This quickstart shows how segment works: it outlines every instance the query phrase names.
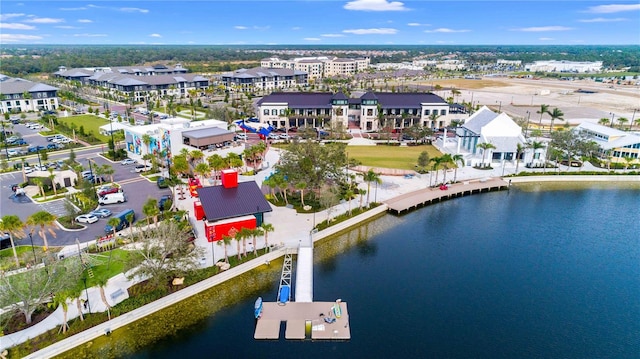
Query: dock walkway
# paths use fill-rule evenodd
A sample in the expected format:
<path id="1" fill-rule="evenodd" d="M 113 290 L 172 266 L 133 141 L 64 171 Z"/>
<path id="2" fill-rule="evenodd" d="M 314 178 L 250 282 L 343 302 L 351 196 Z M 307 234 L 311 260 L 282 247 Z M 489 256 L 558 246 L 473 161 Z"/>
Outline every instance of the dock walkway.
<path id="1" fill-rule="evenodd" d="M 411 210 L 452 198 L 485 192 L 508 189 L 508 183 L 499 178 L 493 178 L 489 179 L 483 179 L 472 181 L 467 181 L 450 185 L 445 191 L 438 188 L 424 188 L 395 197 L 383 202 L 387 205 L 389 211 L 398 215 Z"/>
<path id="2" fill-rule="evenodd" d="M 349 318 L 346 302 L 340 302 L 341 316 L 332 323 L 327 323 L 323 317 L 335 317 L 332 313 L 332 309 L 336 302 L 310 302 L 312 303 L 290 302 L 283 306 L 273 302 L 263 303 L 263 310 L 261 318 L 257 321 L 254 336 L 255 339 L 268 339 L 272 340 L 279 339 L 281 323 L 286 322 L 285 339 L 301 339 L 346 340 L 350 339 L 350 331 Z"/>

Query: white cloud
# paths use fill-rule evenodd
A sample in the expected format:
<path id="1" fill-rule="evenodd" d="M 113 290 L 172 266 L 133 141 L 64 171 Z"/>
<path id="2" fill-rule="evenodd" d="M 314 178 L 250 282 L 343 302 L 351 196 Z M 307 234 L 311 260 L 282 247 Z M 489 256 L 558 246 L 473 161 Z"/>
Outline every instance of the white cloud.
<path id="1" fill-rule="evenodd" d="M 33 26 L 20 23 L 0 23 L 0 29 L 20 30 L 33 30 L 37 28 Z"/>
<path id="2" fill-rule="evenodd" d="M 511 31 L 532 32 L 539 32 L 560 31 L 566 31 L 573 30 L 573 28 L 562 26 L 545 26 L 541 27 L 533 27 L 521 28 L 511 29 Z"/>
<path id="3" fill-rule="evenodd" d="M 470 30 L 463 29 L 459 30 L 452 29 L 448 28 L 437 28 L 439 29 L 430 30 L 426 30 L 423 32 L 428 33 L 461 33 L 470 32 Z"/>
<path id="4" fill-rule="evenodd" d="M 40 40 L 44 38 L 41 36 L 34 35 L 14 34 L 10 34 L 0 33 L 0 42 L 14 42 L 29 41 Z"/>
<path id="5" fill-rule="evenodd" d="M 119 11 L 131 13 L 135 12 L 142 13 L 147 13 L 150 11 L 147 9 L 138 8 L 128 7 L 118 8 Z"/>
<path id="6" fill-rule="evenodd" d="M 320 35 L 321 37 L 336 38 L 340 37 L 344 37 L 346 35 L 340 34 L 324 34 Z"/>
<path id="7" fill-rule="evenodd" d="M 555 40 L 554 38 L 542 37 L 537 40 L 544 41 L 551 41 Z"/>
<path id="8" fill-rule="evenodd" d="M 292 27 L 291 30 L 296 31 L 301 30 L 302 28 L 297 26 L 296 27 Z"/>
<path id="9" fill-rule="evenodd" d="M 308 41 L 321 41 L 321 39 L 319 38 L 303 38 L 303 40 Z"/>
<path id="10" fill-rule="evenodd" d="M 355 0 L 347 3 L 343 8 L 347 10 L 364 11 L 406 11 L 410 9 L 404 8 L 404 3 L 396 1 L 378 0 Z"/>
<path id="11" fill-rule="evenodd" d="M 61 8 L 58 10 L 65 11 L 79 11 L 86 10 L 89 8 L 85 7 L 79 7 L 75 8 Z"/>
<path id="12" fill-rule="evenodd" d="M 60 23 L 64 22 L 64 19 L 56 18 L 46 18 L 32 17 L 24 21 L 26 22 L 31 23 L 47 24 L 56 23 Z"/>
<path id="13" fill-rule="evenodd" d="M 397 33 L 397 29 L 389 28 L 372 28 L 370 29 L 353 29 L 343 30 L 343 33 L 349 33 L 357 35 L 361 35 L 378 34 L 382 35 L 395 34 Z"/>
<path id="14" fill-rule="evenodd" d="M 160 34 L 154 33 L 149 35 L 150 37 L 161 38 L 162 36 Z"/>
<path id="15" fill-rule="evenodd" d="M 60 26 L 55 26 L 55 28 L 62 29 L 79 29 L 79 27 L 67 25 L 58 25 Z"/>
<path id="16" fill-rule="evenodd" d="M 86 33 L 82 34 L 75 34 L 72 36 L 77 37 L 106 37 L 109 35 L 103 34 L 93 34 Z"/>
<path id="17" fill-rule="evenodd" d="M 594 23 L 613 22 L 617 22 L 628 21 L 628 19 L 624 18 L 594 18 L 592 19 L 584 19 L 578 20 L 579 22 L 588 23 Z"/>
<path id="18" fill-rule="evenodd" d="M 586 12 L 593 13 L 613 13 L 640 10 L 640 4 L 613 4 L 611 5 L 600 5 L 591 7 L 590 6 Z"/>
<path id="19" fill-rule="evenodd" d="M 234 26 L 235 29 L 240 30 L 246 30 L 249 28 L 245 26 Z"/>
<path id="20" fill-rule="evenodd" d="M 432 26 L 429 24 L 425 24 L 414 22 L 410 23 L 408 23 L 407 26 L 413 27 L 428 26 Z"/>
<path id="21" fill-rule="evenodd" d="M 89 19 L 80 19 L 78 20 L 77 21 L 77 22 L 82 23 L 92 23 L 93 21 Z"/>
<path id="22" fill-rule="evenodd" d="M 25 15 L 26 14 L 20 13 L 11 13 L 7 14 L 0 14 L 0 21 L 3 21 L 8 20 L 15 17 L 21 17 Z"/>

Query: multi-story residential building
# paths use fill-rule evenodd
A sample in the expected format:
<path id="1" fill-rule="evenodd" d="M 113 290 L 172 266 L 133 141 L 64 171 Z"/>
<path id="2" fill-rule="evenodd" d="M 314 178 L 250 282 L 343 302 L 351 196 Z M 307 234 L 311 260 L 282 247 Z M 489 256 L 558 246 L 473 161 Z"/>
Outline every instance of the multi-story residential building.
<path id="1" fill-rule="evenodd" d="M 308 57 L 296 58 L 288 60 L 283 60 L 276 57 L 266 58 L 261 60 L 261 67 L 268 68 L 286 68 L 295 70 L 304 71 L 308 73 L 309 80 L 313 80 L 327 76 L 346 75 L 351 75 L 366 70 L 370 64 L 370 58 L 368 57 L 350 59 L 346 58 L 328 57 L 324 55 L 319 57 Z"/>
<path id="2" fill-rule="evenodd" d="M 173 96 L 177 98 L 186 97 L 192 89 L 203 93 L 209 86 L 209 79 L 200 75 L 187 73 L 187 69 L 178 64 L 174 68 L 163 65 L 155 65 L 151 67 L 105 67 L 68 69 L 61 67 L 53 76 L 70 81 L 77 81 L 85 85 L 96 86 L 106 90 L 119 101 L 134 102 L 140 102 L 146 100 L 150 97 Z"/>
<path id="3" fill-rule="evenodd" d="M 58 88 L 44 84 L 30 81 L 20 78 L 13 78 L 0 74 L 0 113 L 12 113 L 47 110 L 56 110 L 59 106 L 59 101 L 57 95 Z"/>
<path id="4" fill-rule="evenodd" d="M 259 121 L 276 127 L 334 127 L 348 128 L 350 124 L 366 131 L 377 131 L 383 128 L 396 128 L 401 129 L 416 125 L 431 128 L 439 128 L 449 125 L 454 116 L 458 119 L 469 115 L 457 113 L 453 116 L 450 112 L 451 105 L 435 94 L 429 93 L 411 93 L 367 92 L 359 96 L 349 98 L 343 92 L 334 93 L 273 93 L 257 101 Z"/>
<path id="5" fill-rule="evenodd" d="M 640 162 L 640 134 L 623 131 L 613 128 L 585 121 L 579 125 L 573 130 L 587 138 L 596 142 L 599 146 L 601 150 L 600 156 L 610 159 L 613 162 L 625 163 L 628 157 L 636 167 Z"/>
<path id="6" fill-rule="evenodd" d="M 294 88 L 300 86 L 305 86 L 308 84 L 307 77 L 307 73 L 302 71 L 289 69 L 280 69 L 259 67 L 250 69 L 241 69 L 231 72 L 225 73 L 219 76 L 221 83 L 228 89 L 235 91 L 250 91 L 248 92 L 271 90 Z"/>

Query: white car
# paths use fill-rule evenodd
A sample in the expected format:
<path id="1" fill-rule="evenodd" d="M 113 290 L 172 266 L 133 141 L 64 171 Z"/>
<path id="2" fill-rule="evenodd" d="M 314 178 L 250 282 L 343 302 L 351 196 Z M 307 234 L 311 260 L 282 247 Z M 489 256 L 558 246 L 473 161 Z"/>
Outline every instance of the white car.
<path id="1" fill-rule="evenodd" d="M 151 170 L 152 166 L 147 164 L 146 166 L 143 164 L 139 164 L 141 165 L 136 165 L 134 168 L 135 172 L 139 173 Z"/>
<path id="2" fill-rule="evenodd" d="M 75 221 L 81 223 L 89 223 L 89 224 L 97 222 L 99 220 L 98 217 L 92 214 L 82 214 L 84 215 L 80 215 L 75 218 Z"/>
<path id="3" fill-rule="evenodd" d="M 136 164 L 137 162 L 135 160 L 128 158 L 126 159 L 125 159 L 120 162 L 122 164 L 120 165 L 125 165 Z"/>
<path id="4" fill-rule="evenodd" d="M 279 138 L 285 140 L 289 140 L 290 138 L 290 136 L 289 135 L 285 133 L 286 134 L 281 134 L 280 133 Z"/>
<path id="5" fill-rule="evenodd" d="M 34 168 L 26 166 L 24 168 L 24 173 L 27 174 L 34 172 Z"/>

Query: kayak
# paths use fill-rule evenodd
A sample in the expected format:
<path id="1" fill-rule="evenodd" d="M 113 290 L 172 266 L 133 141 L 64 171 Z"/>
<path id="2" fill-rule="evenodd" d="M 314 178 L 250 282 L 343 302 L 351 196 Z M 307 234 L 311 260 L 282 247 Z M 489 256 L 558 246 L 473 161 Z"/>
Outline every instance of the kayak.
<path id="1" fill-rule="evenodd" d="M 263 308 L 263 302 L 262 297 L 258 297 L 255 302 L 254 306 L 254 310 L 255 318 L 258 319 L 260 318 Z"/>

